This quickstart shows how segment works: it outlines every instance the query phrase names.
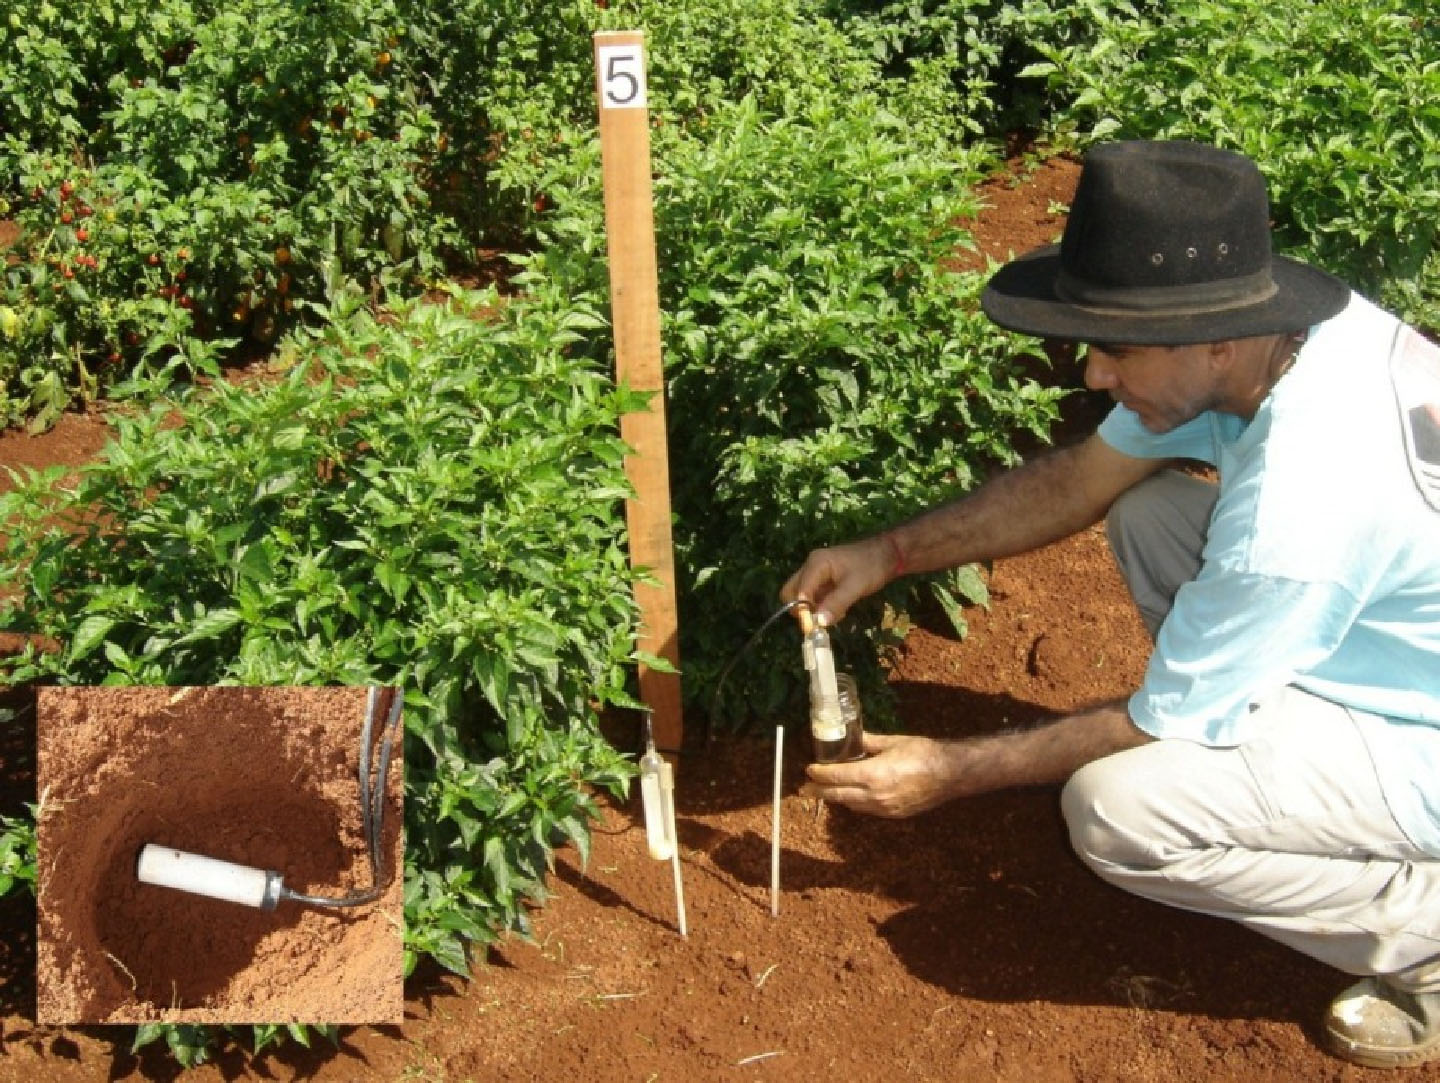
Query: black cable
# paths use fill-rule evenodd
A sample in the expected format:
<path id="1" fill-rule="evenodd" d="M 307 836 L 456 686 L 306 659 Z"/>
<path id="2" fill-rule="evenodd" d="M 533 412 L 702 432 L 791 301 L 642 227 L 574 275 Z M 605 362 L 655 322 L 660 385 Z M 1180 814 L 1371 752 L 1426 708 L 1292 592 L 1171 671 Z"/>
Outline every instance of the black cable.
<path id="1" fill-rule="evenodd" d="M 399 735 L 400 722 L 403 706 L 403 696 L 397 687 L 392 692 L 390 706 L 377 774 L 378 785 L 372 791 L 373 810 L 371 814 L 371 847 L 374 868 L 379 869 L 382 864 L 383 826 L 385 798 L 384 781 L 388 775 L 391 756 Z"/>
<path id="2" fill-rule="evenodd" d="M 373 685 L 368 693 L 359 760 L 359 783 L 362 825 L 371 871 L 372 886 L 367 890 L 338 897 L 308 895 L 285 888 L 281 889 L 280 898 L 322 907 L 341 908 L 356 906 L 373 901 L 381 895 L 386 885 L 386 879 L 382 874 L 383 827 L 386 781 L 403 707 L 403 696 L 398 688 L 392 690 L 388 717 L 381 736 L 380 753 L 373 783 L 371 776 L 371 752 L 381 690 Z"/>
<path id="3" fill-rule="evenodd" d="M 367 689 L 366 711 L 362 726 L 361 741 L 358 764 L 358 779 L 360 802 L 362 831 L 365 837 L 373 871 L 375 866 L 374 851 L 369 848 L 371 825 L 370 815 L 371 811 L 370 762 L 374 723 L 379 703 L 379 687 L 371 686 Z"/>
<path id="4" fill-rule="evenodd" d="M 726 679 L 739 661 L 755 644 L 769 627 L 779 618 L 800 607 L 810 607 L 811 602 L 801 599 L 797 599 L 783 605 L 767 619 L 735 654 L 720 675 L 712 699 L 712 708 L 705 725 L 705 743 L 708 747 L 712 734 L 713 722 L 718 716 L 721 695 Z"/>

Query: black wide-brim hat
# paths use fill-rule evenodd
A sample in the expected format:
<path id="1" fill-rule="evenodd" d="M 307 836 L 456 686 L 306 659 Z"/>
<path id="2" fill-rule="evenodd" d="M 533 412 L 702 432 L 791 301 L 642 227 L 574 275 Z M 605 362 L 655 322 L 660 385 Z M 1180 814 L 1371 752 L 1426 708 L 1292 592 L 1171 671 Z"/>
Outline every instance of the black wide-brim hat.
<path id="1" fill-rule="evenodd" d="M 1005 265 L 991 279 L 981 297 L 982 310 L 1001 327 L 1046 338 L 1138 345 L 1177 345 L 1301 331 L 1341 311 L 1351 292 L 1342 281 L 1305 263 L 1272 254 L 1268 202 L 1264 179 L 1255 164 L 1241 154 L 1186 142 L 1136 141 L 1099 145 L 1086 156 L 1061 243 L 1037 249 Z"/>

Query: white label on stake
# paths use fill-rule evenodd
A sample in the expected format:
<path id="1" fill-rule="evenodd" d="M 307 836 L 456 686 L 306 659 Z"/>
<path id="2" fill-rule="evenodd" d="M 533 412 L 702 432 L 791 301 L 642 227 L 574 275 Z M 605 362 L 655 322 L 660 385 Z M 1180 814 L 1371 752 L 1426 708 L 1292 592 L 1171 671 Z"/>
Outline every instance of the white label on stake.
<path id="1" fill-rule="evenodd" d="M 647 91 L 643 47 L 640 43 L 599 46 L 597 50 L 601 88 L 601 109 L 642 108 L 647 107 Z"/>

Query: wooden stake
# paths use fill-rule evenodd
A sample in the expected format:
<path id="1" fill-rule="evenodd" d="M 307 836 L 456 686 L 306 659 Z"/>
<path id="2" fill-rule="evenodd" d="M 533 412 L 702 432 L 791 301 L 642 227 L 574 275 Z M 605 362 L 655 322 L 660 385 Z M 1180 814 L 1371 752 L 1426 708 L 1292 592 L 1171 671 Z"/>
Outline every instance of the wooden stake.
<path id="1" fill-rule="evenodd" d="M 635 589 L 642 622 L 637 647 L 679 668 L 678 632 L 668 462 L 650 154 L 648 103 L 643 31 L 596 32 L 594 42 L 617 380 L 636 390 L 652 393 L 649 411 L 626 414 L 621 421 L 621 438 L 633 449 L 625 464 L 635 495 L 626 508 L 631 566 L 647 568 L 655 584 L 639 583 Z M 656 744 L 662 752 L 678 752 L 684 737 L 680 677 L 642 664 L 639 671 L 640 696 L 650 708 Z"/>

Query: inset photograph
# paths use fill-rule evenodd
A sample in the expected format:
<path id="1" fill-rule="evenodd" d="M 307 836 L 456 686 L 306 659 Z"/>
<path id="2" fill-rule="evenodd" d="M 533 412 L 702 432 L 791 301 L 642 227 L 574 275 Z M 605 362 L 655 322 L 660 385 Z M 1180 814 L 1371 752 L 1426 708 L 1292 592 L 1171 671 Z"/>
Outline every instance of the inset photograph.
<path id="1" fill-rule="evenodd" d="M 216 1023 L 400 1024 L 403 1020 L 403 694 L 388 687 L 41 688 L 37 698 L 38 861 L 37 1018 L 41 1024 Z"/>

